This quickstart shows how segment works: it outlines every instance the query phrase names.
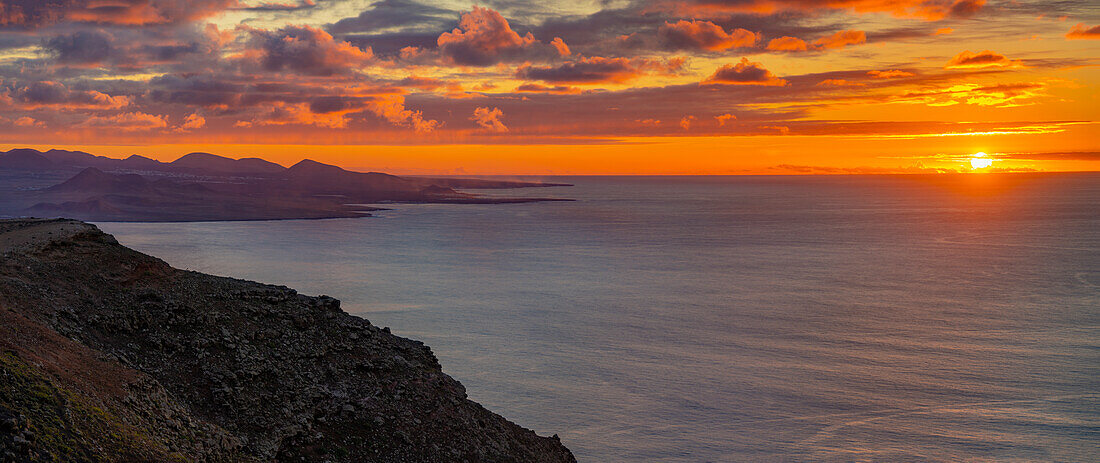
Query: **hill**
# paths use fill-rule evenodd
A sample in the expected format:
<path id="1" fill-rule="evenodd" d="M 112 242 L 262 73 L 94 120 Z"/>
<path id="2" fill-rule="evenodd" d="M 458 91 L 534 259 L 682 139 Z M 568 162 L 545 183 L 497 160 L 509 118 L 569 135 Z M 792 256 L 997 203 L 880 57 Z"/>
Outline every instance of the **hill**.
<path id="1" fill-rule="evenodd" d="M 92 225 L 70 220 L 0 220 L 0 307 L 0 438 L 0 457 L 8 453 L 14 461 L 205 461 L 209 462 L 288 461 L 374 462 L 574 462 L 572 454 L 555 438 L 540 437 L 469 400 L 462 385 L 445 374 L 429 348 L 341 311 L 338 299 L 300 295 L 292 289 L 174 269 L 158 259 L 127 249 Z"/>

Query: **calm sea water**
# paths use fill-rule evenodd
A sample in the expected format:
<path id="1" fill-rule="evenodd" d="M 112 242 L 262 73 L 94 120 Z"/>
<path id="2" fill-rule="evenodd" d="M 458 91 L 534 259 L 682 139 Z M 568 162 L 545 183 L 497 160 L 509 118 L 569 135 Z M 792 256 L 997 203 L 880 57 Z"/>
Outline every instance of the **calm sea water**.
<path id="1" fill-rule="evenodd" d="M 879 460 L 1100 461 L 1100 175 L 1028 175 L 884 177 L 564 178 L 576 187 L 520 192 L 576 198 L 576 202 L 511 205 L 399 205 L 375 218 L 308 221 L 165 224 L 99 224 L 124 244 L 159 257 L 178 267 L 292 286 L 305 294 L 328 294 L 343 300 L 345 309 L 432 346 L 447 372 L 466 384 L 471 399 L 543 435 L 557 433 L 582 462 L 647 462 Z"/>

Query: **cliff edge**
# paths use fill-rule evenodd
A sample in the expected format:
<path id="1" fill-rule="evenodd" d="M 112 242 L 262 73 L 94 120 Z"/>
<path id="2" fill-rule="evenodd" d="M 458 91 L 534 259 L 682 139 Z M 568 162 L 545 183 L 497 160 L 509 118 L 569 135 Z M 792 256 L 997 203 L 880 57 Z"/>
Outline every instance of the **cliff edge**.
<path id="1" fill-rule="evenodd" d="M 175 269 L 160 260 L 126 248 L 92 225 L 72 220 L 19 220 L 0 220 L 0 461 L 236 462 L 241 461 L 406 462 L 575 462 L 573 455 L 554 437 L 540 437 L 469 400 L 461 383 L 443 373 L 432 351 L 420 342 L 395 336 L 364 319 L 344 313 L 335 298 L 303 296 L 287 288 Z"/>

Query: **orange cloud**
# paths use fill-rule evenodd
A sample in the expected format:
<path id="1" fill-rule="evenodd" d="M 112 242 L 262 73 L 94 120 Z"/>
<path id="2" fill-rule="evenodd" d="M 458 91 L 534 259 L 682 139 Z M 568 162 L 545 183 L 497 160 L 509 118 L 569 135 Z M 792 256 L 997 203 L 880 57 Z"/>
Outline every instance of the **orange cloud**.
<path id="1" fill-rule="evenodd" d="M 775 51 L 799 52 L 808 51 L 820 51 L 832 49 L 842 48 L 849 45 L 862 44 L 866 42 L 866 36 L 865 32 L 856 30 L 843 30 L 832 35 L 815 40 L 812 44 L 808 44 L 804 40 L 794 37 L 786 36 L 774 39 L 769 42 L 766 48 Z"/>
<path id="2" fill-rule="evenodd" d="M 571 55 L 571 51 L 567 44 L 559 37 L 555 37 L 550 43 L 558 52 L 560 56 L 567 56 Z"/>
<path id="3" fill-rule="evenodd" d="M 24 116 L 15 120 L 13 124 L 18 127 L 24 127 L 28 128 L 35 127 L 41 128 L 46 126 L 46 122 L 40 121 L 28 116 Z"/>
<path id="4" fill-rule="evenodd" d="M 1100 39 L 1100 25 L 1089 27 L 1082 23 L 1078 23 L 1065 35 L 1067 39 L 1073 40 L 1084 39 Z"/>
<path id="5" fill-rule="evenodd" d="M 932 35 L 936 36 L 941 35 L 948 35 L 953 33 L 955 29 L 948 27 L 943 27 L 945 28 L 940 28 L 935 31 Z"/>
<path id="6" fill-rule="evenodd" d="M 280 101 L 275 101 L 265 106 L 263 111 L 251 120 L 236 122 L 237 127 L 296 125 L 310 125 L 332 129 L 347 128 L 348 121 L 346 117 L 348 113 L 363 108 L 346 108 L 339 110 L 320 112 L 315 112 L 309 103 L 288 103 Z"/>
<path id="7" fill-rule="evenodd" d="M 726 113 L 715 117 L 719 127 L 723 127 L 729 121 L 733 120 L 737 120 L 737 118 L 734 114 Z"/>
<path id="8" fill-rule="evenodd" d="M 911 77 L 916 74 L 910 72 L 899 70 L 891 70 L 883 71 L 873 70 L 868 72 L 869 76 L 880 79 L 885 79 L 905 77 Z"/>
<path id="9" fill-rule="evenodd" d="M 984 86 L 976 84 L 957 84 L 946 88 L 908 92 L 893 98 L 893 101 L 905 103 L 923 104 L 935 107 L 949 106 L 961 104 L 1002 108 L 1021 106 L 1030 104 L 1029 100 L 1044 96 L 1046 84 L 1040 83 L 1015 83 Z"/>
<path id="10" fill-rule="evenodd" d="M 716 72 L 702 82 L 706 84 L 749 85 L 776 86 L 783 86 L 787 85 L 787 81 L 779 78 L 763 67 L 760 63 L 752 62 L 743 57 L 739 63 L 734 65 L 727 64 L 714 71 Z"/>
<path id="11" fill-rule="evenodd" d="M 205 126 L 206 122 L 205 118 L 197 113 L 193 113 L 186 117 L 184 123 L 180 127 L 181 130 L 192 130 L 201 128 Z"/>
<path id="12" fill-rule="evenodd" d="M 844 79 L 826 79 L 816 84 L 818 86 L 828 87 L 831 86 L 837 87 L 848 86 L 866 86 L 862 83 L 849 81 Z"/>
<path id="13" fill-rule="evenodd" d="M 667 46 L 676 49 L 697 49 L 713 51 L 720 51 L 736 47 L 751 47 L 759 40 L 759 36 L 751 31 L 739 28 L 727 33 L 726 30 L 710 21 L 682 20 L 675 23 L 665 22 L 658 30 L 658 35 Z"/>
<path id="14" fill-rule="evenodd" d="M 988 50 L 983 51 L 979 53 L 974 53 L 967 50 L 957 55 L 953 58 L 945 65 L 945 69 L 978 69 L 994 67 L 1003 68 L 1016 68 L 1025 67 L 1020 60 L 1010 60 L 1003 55 L 998 54 Z"/>
<path id="15" fill-rule="evenodd" d="M 852 30 L 845 30 L 836 33 L 830 36 L 819 39 L 813 42 L 814 48 L 820 50 L 841 48 L 849 45 L 862 44 L 866 42 L 866 35 L 864 31 Z"/>
<path id="16" fill-rule="evenodd" d="M 547 93 L 570 94 L 581 93 L 580 89 L 576 87 L 562 86 L 547 86 L 535 83 L 525 83 L 515 88 L 515 92 L 528 92 Z"/>
<path id="17" fill-rule="evenodd" d="M 168 127 L 164 116 L 148 114 L 143 112 L 129 112 L 116 115 L 104 117 L 98 116 L 91 117 L 76 125 L 76 127 L 87 128 L 108 128 L 113 130 L 132 131 L 143 131 Z"/>
<path id="18" fill-rule="evenodd" d="M 378 116 L 397 126 L 408 127 L 419 133 L 432 132 L 441 125 L 440 121 L 424 119 L 422 111 L 409 110 L 405 106 L 404 96 L 397 94 L 383 94 L 374 96 L 372 100 L 368 102 L 367 109 Z"/>
<path id="19" fill-rule="evenodd" d="M 858 13 L 887 13 L 897 17 L 918 18 L 932 21 L 952 17 L 969 17 L 980 11 L 985 4 L 985 0 L 799 0 L 675 0 L 665 4 L 667 8 L 674 11 L 681 11 L 685 9 L 701 13 L 727 13 L 732 12 L 762 14 L 771 14 L 782 11 L 848 10 Z"/>
<path id="20" fill-rule="evenodd" d="M 784 36 L 770 41 L 767 46 L 767 49 L 778 51 L 805 51 L 808 49 L 808 45 L 804 40 L 788 36 Z"/>
<path id="21" fill-rule="evenodd" d="M 504 133 L 509 131 L 502 121 L 503 113 L 499 108 L 477 107 L 470 119 L 482 128 L 488 131 L 496 133 Z"/>

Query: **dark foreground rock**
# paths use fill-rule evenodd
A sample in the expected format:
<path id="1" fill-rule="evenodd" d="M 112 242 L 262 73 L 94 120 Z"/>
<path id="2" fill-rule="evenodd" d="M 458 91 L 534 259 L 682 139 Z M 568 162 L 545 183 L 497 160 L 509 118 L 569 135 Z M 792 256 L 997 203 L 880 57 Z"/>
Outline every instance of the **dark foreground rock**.
<path id="1" fill-rule="evenodd" d="M 150 461 L 515 462 L 570 462 L 574 456 L 555 438 L 540 437 L 467 399 L 463 385 L 443 373 L 430 349 L 419 342 L 395 336 L 363 319 L 345 314 L 335 298 L 301 296 L 292 289 L 174 269 L 162 261 L 126 248 L 93 226 L 75 221 L 0 220 L 0 461 Z"/>

